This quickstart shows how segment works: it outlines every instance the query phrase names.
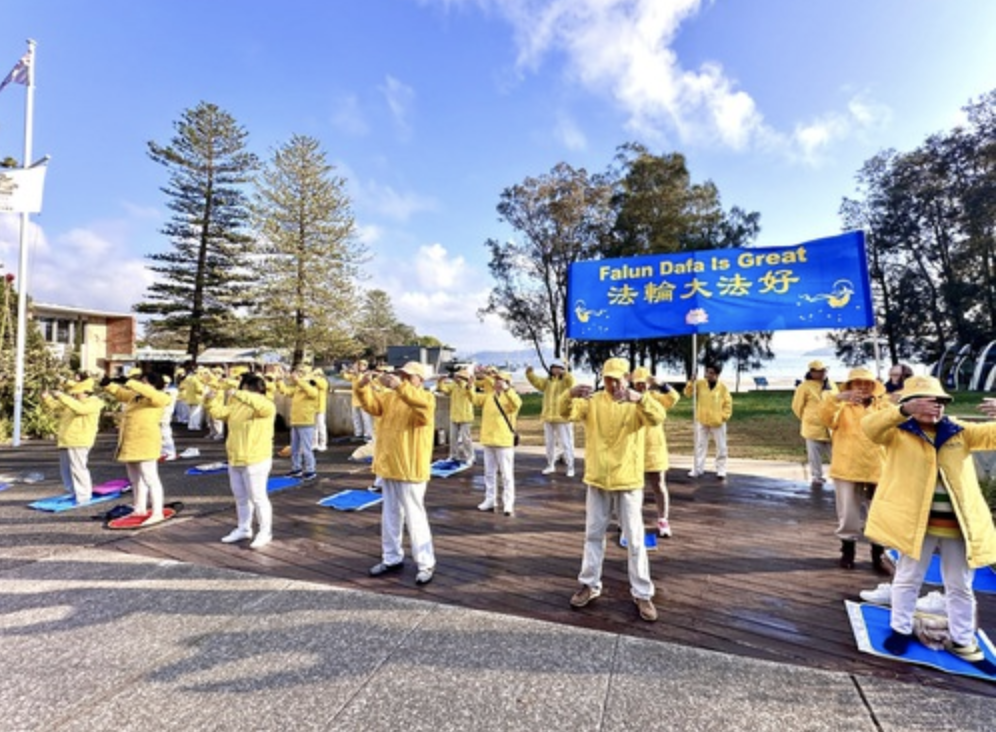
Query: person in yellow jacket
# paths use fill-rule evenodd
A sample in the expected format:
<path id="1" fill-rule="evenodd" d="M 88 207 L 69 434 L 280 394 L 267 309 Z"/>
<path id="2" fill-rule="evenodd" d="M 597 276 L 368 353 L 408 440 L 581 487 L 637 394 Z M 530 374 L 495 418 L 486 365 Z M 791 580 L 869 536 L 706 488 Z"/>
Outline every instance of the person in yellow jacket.
<path id="1" fill-rule="evenodd" d="M 291 471 L 286 474 L 290 477 L 298 477 L 304 480 L 312 480 L 317 477 L 315 457 L 313 448 L 314 442 L 316 415 L 319 402 L 319 390 L 308 366 L 299 365 L 292 372 L 287 380 L 277 382 L 277 389 L 282 393 L 291 397 L 290 425 L 291 429 Z"/>
<path id="2" fill-rule="evenodd" d="M 515 433 L 517 418 L 522 402 L 521 398 L 513 388 L 511 374 L 504 371 L 497 371 L 491 380 L 492 388 L 488 393 L 477 393 L 473 395 L 473 406 L 482 409 L 481 438 L 484 455 L 484 469 L 485 499 L 477 508 L 482 511 L 495 510 L 497 505 L 497 479 L 500 474 L 503 487 L 502 498 L 502 508 L 506 516 L 514 516 L 515 496 L 514 457 L 515 451 Z"/>
<path id="3" fill-rule="evenodd" d="M 574 437 L 573 424 L 562 417 L 558 410 L 561 397 L 575 386 L 575 377 L 558 361 L 553 361 L 549 368 L 549 376 L 545 378 L 537 375 L 531 366 L 527 368 L 525 374 L 527 379 L 534 388 L 543 393 L 543 401 L 541 417 L 544 427 L 544 436 L 547 464 L 542 473 L 546 475 L 555 473 L 557 459 L 562 458 L 567 466 L 566 477 L 573 477 L 575 473 L 574 462 Z"/>
<path id="4" fill-rule="evenodd" d="M 208 394 L 207 410 L 211 417 L 226 422 L 228 429 L 226 445 L 230 486 L 236 502 L 238 526 L 220 540 L 224 543 L 232 543 L 252 538 L 250 548 L 258 549 L 272 542 L 272 507 L 268 497 L 267 484 L 272 465 L 275 405 L 266 395 L 266 382 L 260 374 L 244 373 L 237 390 L 220 391 Z M 253 522 L 254 514 L 258 522 L 258 531 L 253 539 Z"/>
<path id="5" fill-rule="evenodd" d="M 142 525 L 150 525 L 161 522 L 164 518 L 164 493 L 158 472 L 158 461 L 161 455 L 162 439 L 160 424 L 163 411 L 170 403 L 170 397 L 163 391 L 164 381 L 158 372 L 150 372 L 143 375 L 139 369 L 133 369 L 125 384 L 105 382 L 105 390 L 124 406 L 120 427 L 116 459 L 124 464 L 132 487 L 134 515 L 147 517 Z"/>
<path id="6" fill-rule="evenodd" d="M 424 499 L 432 458 L 436 400 L 434 394 L 423 387 L 428 372 L 426 366 L 418 362 L 409 362 L 395 372 L 381 374 L 377 377 L 383 391 L 373 389 L 373 375 L 367 373 L 354 382 L 353 391 L 365 411 L 379 420 L 374 450 L 373 471 L 382 481 L 382 519 L 381 526 L 382 560 L 368 570 L 371 576 L 379 576 L 402 569 L 404 561 L 403 528 L 407 525 L 412 555 L 417 565 L 416 584 L 425 585 L 433 579 L 436 562 L 431 532 L 424 504 Z"/>
<path id="7" fill-rule="evenodd" d="M 808 364 L 808 370 L 804 379 L 797 387 L 794 393 L 791 407 L 794 414 L 800 421 L 800 434 L 805 441 L 812 488 L 821 488 L 824 484 L 824 462 L 829 462 L 831 458 L 831 440 L 829 430 L 820 418 L 819 411 L 820 404 L 825 395 L 835 395 L 838 391 L 836 385 L 827 378 L 827 368 L 821 360 L 814 360 Z"/>
<path id="8" fill-rule="evenodd" d="M 315 418 L 315 437 L 314 450 L 321 452 L 327 451 L 328 445 L 327 416 L 327 411 L 329 388 L 329 383 L 322 369 L 315 367 L 312 372 L 312 377 L 318 390 L 318 403 Z"/>
<path id="9" fill-rule="evenodd" d="M 452 377 L 442 376 L 437 380 L 436 391 L 449 397 L 449 416 L 450 420 L 449 441 L 449 460 L 472 466 L 475 461 L 475 453 L 472 435 L 472 430 L 474 419 L 474 403 L 475 389 L 470 373 L 466 371 L 458 371 Z"/>
<path id="10" fill-rule="evenodd" d="M 63 485 L 68 492 L 73 493 L 77 504 L 88 503 L 92 498 L 92 481 L 88 466 L 88 455 L 94 444 L 98 430 L 100 413 L 104 405 L 103 400 L 93 395 L 94 383 L 92 377 L 68 384 L 65 392 L 59 390 L 42 393 L 43 403 L 58 417 L 58 425 L 56 434 L 59 453 L 60 473 Z"/>
<path id="11" fill-rule="evenodd" d="M 189 418 L 189 406 L 187 402 L 183 384 L 187 376 L 186 368 L 178 367 L 174 370 L 173 381 L 174 385 L 177 390 L 176 402 L 174 410 L 173 421 L 180 424 L 187 425 Z"/>
<path id="12" fill-rule="evenodd" d="M 205 367 L 199 367 L 184 380 L 184 388 L 185 399 L 189 407 L 189 417 L 187 425 L 189 431 L 202 431 L 204 424 L 203 395 L 207 387 L 207 381 L 210 377 L 210 373 Z"/>
<path id="13" fill-rule="evenodd" d="M 688 476 L 694 478 L 704 475 L 709 439 L 714 441 L 716 448 L 715 465 L 717 478 L 722 481 L 726 479 L 728 454 L 726 424 L 732 415 L 733 407 L 732 398 L 727 386 L 718 380 L 722 368 L 720 364 L 706 364 L 704 373 L 706 377 L 688 383 L 684 390 L 685 397 L 694 397 L 696 401 L 694 423 L 694 462 L 693 467 Z"/>
<path id="14" fill-rule="evenodd" d="M 373 439 L 373 424 L 371 416 L 363 409 L 357 397 L 354 389 L 351 405 L 354 437 L 369 442 Z M 340 374 L 355 387 L 356 382 L 369 373 L 367 360 L 359 359 L 348 369 Z"/>
<path id="15" fill-rule="evenodd" d="M 901 552 L 892 583 L 890 635 L 885 641 L 886 649 L 895 655 L 904 655 L 913 639 L 913 615 L 918 593 L 935 550 L 939 551 L 951 642 L 947 650 L 992 674 L 996 670 L 984 656 L 975 639 L 976 602 L 972 586 L 975 569 L 996 563 L 996 533 L 991 512 L 979 485 L 971 453 L 996 449 L 996 423 L 966 424 L 944 416 L 945 405 L 952 400 L 935 377 L 915 376 L 907 378 L 898 403 L 865 417 L 861 425 L 869 439 L 885 448 L 885 463 L 865 529 L 866 537 Z"/>
<path id="16" fill-rule="evenodd" d="M 856 542 L 862 535 L 865 512 L 874 495 L 881 473 L 884 457 L 883 448 L 869 440 L 862 428 L 862 418 L 886 406 L 885 389 L 870 370 L 863 368 L 853 368 L 849 373 L 841 391 L 824 397 L 819 408 L 819 416 L 822 423 L 832 434 L 832 459 L 829 473 L 834 483 L 837 520 L 836 535 L 841 543 L 840 568 L 855 569 Z M 883 545 L 872 542 L 872 560 L 874 569 L 881 574 L 890 574 L 891 570 L 885 561 Z"/>
<path id="17" fill-rule="evenodd" d="M 668 538 L 673 536 L 669 521 L 669 496 L 665 478 L 669 465 L 669 456 L 663 420 L 660 425 L 646 427 L 644 475 L 645 491 L 648 486 L 654 496 L 657 512 L 656 529 L 658 536 Z M 678 392 L 665 382 L 659 386 L 647 368 L 639 367 L 633 371 L 630 380 L 633 388 L 641 394 L 645 393 L 658 402 L 665 411 L 670 410 L 680 399 Z"/>
<path id="18" fill-rule="evenodd" d="M 658 614 L 652 600 L 655 590 L 650 574 L 646 548 L 642 513 L 646 440 L 645 428 L 662 424 L 665 417 L 664 408 L 654 399 L 631 388 L 628 382 L 629 364 L 624 358 L 609 358 L 602 368 L 605 389 L 594 393 L 589 386 L 579 385 L 564 393 L 559 404 L 561 418 L 584 424 L 586 443 L 584 463 L 584 482 L 587 486 L 585 539 L 581 571 L 578 578 L 582 586 L 570 599 L 571 607 L 582 608 L 602 593 L 602 566 L 605 552 L 606 534 L 614 505 L 617 509 L 623 537 L 627 543 L 629 580 L 632 594 L 641 618 L 649 622 L 656 621 Z"/>

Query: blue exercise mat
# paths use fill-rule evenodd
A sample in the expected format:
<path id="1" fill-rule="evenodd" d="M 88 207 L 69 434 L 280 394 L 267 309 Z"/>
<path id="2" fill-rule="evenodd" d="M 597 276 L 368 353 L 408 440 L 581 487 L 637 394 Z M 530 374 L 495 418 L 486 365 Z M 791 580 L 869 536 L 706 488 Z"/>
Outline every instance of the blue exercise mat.
<path id="1" fill-rule="evenodd" d="M 209 475 L 227 472 L 228 468 L 227 463 L 212 463 L 210 464 L 204 464 L 187 469 L 186 474 L 189 475 Z"/>
<path id="2" fill-rule="evenodd" d="M 644 541 L 645 547 L 649 550 L 656 550 L 658 547 L 657 537 L 656 532 L 650 531 L 644 531 Z M 628 543 L 624 537 L 620 534 L 619 545 L 624 548 L 628 547 Z"/>
<path id="3" fill-rule="evenodd" d="M 13 483 L 0 483 L 0 491 L 2 491 L 12 487 Z"/>
<path id="4" fill-rule="evenodd" d="M 29 504 L 28 507 L 34 509 L 47 512 L 60 512 L 89 506 L 118 499 L 122 497 L 121 493 L 113 493 L 102 495 L 94 495 L 89 502 L 81 503 L 77 503 L 74 494 L 63 494 L 39 500 Z"/>
<path id="5" fill-rule="evenodd" d="M 345 490 L 317 501 L 319 505 L 342 511 L 358 511 L 381 503 L 383 499 L 379 493 L 365 490 Z"/>
<path id="6" fill-rule="evenodd" d="M 301 482 L 300 479 L 288 476 L 278 476 L 276 477 L 270 477 L 267 482 L 267 492 L 271 493 L 298 486 Z"/>
<path id="7" fill-rule="evenodd" d="M 973 582 L 973 590 L 977 592 L 990 593 L 996 593 L 996 574 L 991 567 L 987 566 L 976 569 Z M 940 567 L 940 556 L 935 553 L 932 557 L 924 582 L 933 585 L 943 585 Z M 893 549 L 888 549 L 886 553 L 894 563 L 898 562 L 899 552 Z"/>
<path id="8" fill-rule="evenodd" d="M 447 459 L 433 462 L 430 467 L 431 476 L 436 477 L 449 477 L 472 467 L 470 464 L 461 462 L 456 460 L 452 460 Z"/>
<path id="9" fill-rule="evenodd" d="M 914 640 L 903 656 L 896 656 L 888 652 L 882 645 L 891 632 L 889 608 L 870 604 L 845 601 L 845 605 L 858 648 L 862 652 L 899 661 L 927 666 L 950 673 L 977 678 L 989 681 L 996 681 L 996 675 L 990 675 L 983 672 L 970 663 L 945 650 L 933 650 Z M 996 664 L 996 652 L 985 633 L 980 630 L 976 632 L 976 639 L 987 660 Z"/>

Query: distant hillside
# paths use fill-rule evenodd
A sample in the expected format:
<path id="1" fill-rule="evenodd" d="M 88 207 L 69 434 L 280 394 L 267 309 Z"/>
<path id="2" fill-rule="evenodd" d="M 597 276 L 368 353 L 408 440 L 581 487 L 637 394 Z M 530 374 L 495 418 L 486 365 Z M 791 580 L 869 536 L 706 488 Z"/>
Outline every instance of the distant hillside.
<path id="1" fill-rule="evenodd" d="M 521 349 L 512 351 L 481 351 L 469 355 L 462 353 L 457 353 L 456 360 L 463 362 L 472 362 L 476 364 L 489 364 L 502 365 L 507 364 L 514 367 L 518 366 L 539 365 L 540 361 L 534 349 Z M 548 363 L 553 357 L 552 350 L 544 350 L 544 356 Z"/>

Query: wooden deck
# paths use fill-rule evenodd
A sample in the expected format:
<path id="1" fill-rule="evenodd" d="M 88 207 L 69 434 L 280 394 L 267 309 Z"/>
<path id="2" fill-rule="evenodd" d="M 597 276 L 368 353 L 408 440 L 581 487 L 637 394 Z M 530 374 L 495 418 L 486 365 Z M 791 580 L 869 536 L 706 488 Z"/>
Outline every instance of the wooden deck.
<path id="1" fill-rule="evenodd" d="M 578 586 L 584 519 L 584 489 L 579 479 L 540 476 L 541 457 L 517 455 L 517 502 L 515 518 L 475 510 L 482 497 L 482 467 L 430 483 L 427 499 L 438 562 L 435 580 L 424 588 L 414 586 L 414 565 L 408 560 L 404 573 L 371 579 L 366 569 L 379 560 L 379 507 L 346 514 L 315 505 L 320 498 L 345 488 L 364 488 L 371 482 L 367 468 L 345 461 L 352 446 L 339 444 L 319 457 L 320 482 L 272 494 L 276 519 L 276 540 L 262 551 L 222 544 L 217 540 L 233 527 L 234 511 L 226 497 L 225 475 L 179 481 L 163 473 L 170 500 L 189 500 L 183 494 L 214 493 L 216 501 L 192 505 L 175 522 L 110 541 L 102 546 L 125 552 L 394 595 L 538 619 L 801 666 L 895 679 L 988 696 L 996 696 L 996 685 L 858 653 L 842 602 L 883 580 L 871 571 L 867 546 L 861 547 L 856 571 L 837 569 L 833 493 L 797 483 L 732 474 L 726 486 L 707 478 L 694 482 L 673 470 L 669 476 L 674 536 L 649 555 L 661 618 L 654 625 L 640 621 L 629 595 L 624 550 L 611 543 L 604 566 L 605 594 L 583 610 L 571 610 L 568 599 Z M 979 595 L 979 611 L 984 627 L 996 621 L 996 596 Z M 286 461 L 275 461 L 274 474 L 286 468 Z M 648 522 L 652 520 L 653 504 L 645 505 Z"/>

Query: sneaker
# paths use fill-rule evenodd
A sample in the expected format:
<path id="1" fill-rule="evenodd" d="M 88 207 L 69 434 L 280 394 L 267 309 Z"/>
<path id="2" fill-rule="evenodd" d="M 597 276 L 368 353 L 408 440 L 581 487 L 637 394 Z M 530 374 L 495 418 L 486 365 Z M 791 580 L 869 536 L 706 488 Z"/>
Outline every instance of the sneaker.
<path id="1" fill-rule="evenodd" d="M 261 548 L 272 542 L 272 535 L 267 533 L 267 534 L 260 533 L 254 538 L 250 544 L 250 548 L 255 549 Z"/>
<path id="2" fill-rule="evenodd" d="M 974 642 L 970 645 L 962 645 L 952 642 L 948 642 L 945 646 L 946 650 L 962 659 L 971 663 L 975 663 L 981 661 L 985 658 L 984 654 L 978 644 Z"/>
<path id="3" fill-rule="evenodd" d="M 233 543 L 252 538 L 252 531 L 238 528 L 232 531 L 221 539 L 221 543 Z"/>
<path id="4" fill-rule="evenodd" d="M 429 568 L 427 569 L 422 569 L 418 571 L 415 581 L 417 585 L 425 585 L 432 581 L 434 573 L 434 568 Z"/>
<path id="5" fill-rule="evenodd" d="M 824 480 L 820 479 L 814 479 L 811 483 L 811 488 L 816 489 L 823 488 L 825 484 Z"/>
<path id="6" fill-rule="evenodd" d="M 634 601 L 637 606 L 641 619 L 648 622 L 655 622 L 658 618 L 658 612 L 652 601 L 650 599 L 638 598 L 634 598 Z"/>
<path id="7" fill-rule="evenodd" d="M 896 631 L 892 630 L 890 634 L 883 642 L 883 646 L 886 651 L 895 656 L 903 656 L 907 651 L 912 640 L 912 634 L 903 634 Z"/>
<path id="8" fill-rule="evenodd" d="M 860 597 L 863 601 L 877 605 L 886 606 L 891 606 L 891 583 L 881 583 L 873 590 L 864 590 L 859 593 Z"/>
<path id="9" fill-rule="evenodd" d="M 483 511 L 490 511 L 494 510 L 495 506 L 494 502 L 485 501 L 477 506 L 478 510 Z"/>
<path id="10" fill-rule="evenodd" d="M 306 472 L 301 475 L 302 480 L 308 481 L 309 480 L 313 480 L 317 478 L 317 473 L 313 471 L 309 472 Z"/>
<path id="11" fill-rule="evenodd" d="M 570 599 L 571 606 L 575 608 L 582 608 L 601 595 L 601 591 L 593 588 L 587 585 L 583 585 Z"/>
<path id="12" fill-rule="evenodd" d="M 292 470 L 285 474 L 287 477 L 298 478 L 302 477 L 304 471 L 300 470 Z"/>
<path id="13" fill-rule="evenodd" d="M 373 492 L 380 492 L 382 487 L 376 484 L 371 484 L 367 489 L 368 491 Z"/>
<path id="14" fill-rule="evenodd" d="M 660 519 L 657 523 L 657 531 L 659 537 L 668 538 L 672 537 L 672 531 L 670 527 L 668 519 Z"/>
<path id="15" fill-rule="evenodd" d="M 935 615 L 946 616 L 946 600 L 944 594 L 939 591 L 931 591 L 926 595 L 917 599 L 915 609 L 919 612 Z"/>
<path id="16" fill-rule="evenodd" d="M 702 474 L 694 470 L 688 472 L 688 477 L 691 478 L 697 478 Z"/>
<path id="17" fill-rule="evenodd" d="M 725 473 L 717 473 L 717 479 L 720 481 L 725 481 L 727 477 Z"/>
<path id="18" fill-rule="evenodd" d="M 147 518 L 139 525 L 143 527 L 155 525 L 161 523 L 166 520 L 164 514 L 149 514 Z"/>
<path id="19" fill-rule="evenodd" d="M 573 468 L 569 468 L 566 472 L 566 476 L 567 478 L 571 478 L 575 477 L 575 471 Z"/>
<path id="20" fill-rule="evenodd" d="M 510 509 L 506 509 L 503 514 L 507 517 L 513 517 L 514 515 L 514 510 Z"/>
<path id="21" fill-rule="evenodd" d="M 375 565 L 368 570 L 368 574 L 373 577 L 380 576 L 389 573 L 400 571 L 403 567 L 403 561 L 392 564 L 381 562 Z"/>
<path id="22" fill-rule="evenodd" d="M 542 470 L 542 475 L 549 475 L 555 473 L 555 469 L 556 470 L 554 466 L 548 466 Z"/>

